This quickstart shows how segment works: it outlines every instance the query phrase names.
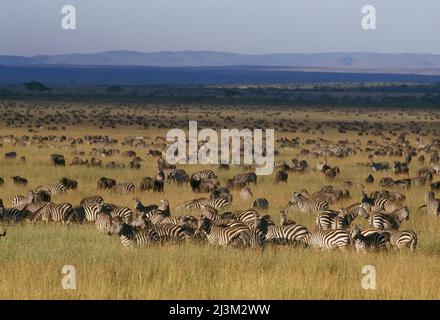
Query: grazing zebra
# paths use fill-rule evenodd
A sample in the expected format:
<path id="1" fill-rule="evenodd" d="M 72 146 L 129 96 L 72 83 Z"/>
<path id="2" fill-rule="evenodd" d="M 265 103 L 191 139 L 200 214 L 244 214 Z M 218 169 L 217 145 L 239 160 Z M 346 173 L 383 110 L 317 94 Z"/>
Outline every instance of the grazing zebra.
<path id="1" fill-rule="evenodd" d="M 216 179 L 217 177 L 213 170 L 202 170 L 196 172 L 191 175 L 191 180 L 197 180 L 212 179 Z"/>
<path id="2" fill-rule="evenodd" d="M 110 212 L 111 217 L 114 218 L 119 217 L 123 222 L 128 224 L 131 223 L 133 217 L 133 213 L 131 209 L 127 207 L 119 206 L 109 206 L 105 204 L 101 206 L 101 213 L 102 211 L 106 212 Z"/>
<path id="3" fill-rule="evenodd" d="M 414 252 L 416 248 L 418 240 L 418 238 L 415 232 L 411 230 L 404 230 L 400 231 L 397 231 L 389 232 L 390 235 L 389 240 L 391 245 L 394 249 L 395 250 L 400 250 L 405 248 L 409 248 L 412 252 Z"/>
<path id="4" fill-rule="evenodd" d="M 155 225 L 153 228 L 157 233 L 159 236 L 159 241 L 163 243 L 164 242 L 169 241 L 176 242 L 180 242 L 184 240 L 190 239 L 190 235 L 188 234 L 187 233 L 186 229 L 179 225 L 173 224 L 171 224 L 167 223 L 169 224 L 165 224 Z"/>
<path id="5" fill-rule="evenodd" d="M 234 219 L 243 222 L 251 228 L 255 227 L 255 221 L 259 216 L 259 214 L 255 209 L 251 208 L 250 209 L 225 213 L 220 216 L 224 219 Z"/>
<path id="6" fill-rule="evenodd" d="M 267 199 L 263 198 L 257 198 L 253 203 L 252 208 L 264 210 L 268 210 L 269 208 L 269 201 Z"/>
<path id="7" fill-rule="evenodd" d="M 3 202 L 0 198 L 0 221 L 7 222 L 18 222 L 26 218 L 27 216 L 27 212 L 25 211 L 14 208 L 5 208 L 3 204 Z"/>
<path id="8" fill-rule="evenodd" d="M 368 234 L 362 234 L 360 228 L 356 225 L 354 229 L 351 231 L 351 235 L 356 251 L 359 252 L 369 250 L 373 250 L 386 249 L 386 236 L 382 233 L 376 232 Z"/>
<path id="9" fill-rule="evenodd" d="M 255 220 L 255 227 L 248 230 L 243 231 L 238 234 L 238 236 L 233 239 L 231 245 L 235 247 L 243 247 L 260 248 L 264 245 L 266 241 L 266 237 L 268 230 L 268 224 L 269 216 L 265 216 L 263 217 L 257 217 Z"/>
<path id="10" fill-rule="evenodd" d="M 230 227 L 219 225 L 215 225 L 212 220 L 211 220 L 203 216 L 199 218 L 197 230 L 205 234 L 210 244 L 217 245 L 225 247 L 231 244 L 235 237 L 236 237 L 243 231 L 249 230 L 247 227 L 241 226 L 234 226 Z"/>
<path id="11" fill-rule="evenodd" d="M 409 211 L 407 207 L 404 207 L 393 212 L 389 214 L 383 213 L 374 214 L 369 220 L 369 225 L 380 230 L 398 230 L 402 222 L 409 219 Z"/>
<path id="12" fill-rule="evenodd" d="M 109 234 L 111 234 L 111 230 L 112 224 L 113 223 L 112 216 L 106 212 L 100 212 L 97 216 L 96 220 L 95 221 L 95 226 L 98 231 L 102 233 Z"/>
<path id="13" fill-rule="evenodd" d="M 171 215 L 169 207 L 169 202 L 166 200 L 160 200 L 160 202 L 159 206 L 155 209 L 143 214 L 142 217 L 148 221 L 150 223 L 154 225 L 160 223 L 164 218 L 172 216 Z"/>
<path id="14" fill-rule="evenodd" d="M 386 213 L 390 213 L 396 211 L 396 210 L 404 208 L 405 206 L 399 202 L 395 201 L 385 198 L 380 197 L 375 199 L 374 198 L 374 203 L 372 208 L 371 210 L 372 212 L 376 212 L 385 211 Z"/>
<path id="15" fill-rule="evenodd" d="M 313 232 L 308 236 L 307 243 L 311 246 L 323 249 L 333 249 L 338 248 L 343 249 L 351 245 L 351 239 L 349 231 L 340 229 L 336 230 L 317 230 Z"/>
<path id="16" fill-rule="evenodd" d="M 440 216 L 440 200 L 436 199 L 435 200 L 435 196 L 434 192 L 430 191 L 428 192 L 427 192 L 425 196 L 425 200 L 426 204 L 419 207 L 419 209 L 426 206 L 427 212 L 430 215 Z"/>
<path id="17" fill-rule="evenodd" d="M 366 203 L 358 203 L 342 209 L 338 212 L 330 210 L 324 210 L 321 214 L 317 216 L 315 221 L 318 229 L 328 230 L 329 229 L 348 229 L 352 223 L 359 215 L 366 219 L 369 219 L 368 210 L 372 207 Z"/>
<path id="18" fill-rule="evenodd" d="M 242 189 L 241 189 L 240 193 L 240 197 L 244 200 L 249 200 L 251 199 L 253 195 L 251 189 L 247 187 Z"/>
<path id="19" fill-rule="evenodd" d="M 12 207 L 21 210 L 25 207 L 33 202 L 35 198 L 35 193 L 31 190 L 28 195 L 29 196 L 25 197 L 21 195 L 14 196 L 12 199 Z"/>
<path id="20" fill-rule="evenodd" d="M 131 248 L 136 246 L 140 247 L 143 246 L 147 246 L 151 244 L 159 242 L 160 238 L 156 230 L 152 228 L 141 228 L 135 227 L 124 223 L 117 221 L 111 225 L 110 232 L 112 234 L 117 234 L 120 238 L 121 242 L 125 248 Z"/>
<path id="21" fill-rule="evenodd" d="M 288 210 L 293 209 L 294 209 L 302 213 L 319 213 L 325 210 L 328 210 L 329 205 L 327 201 L 318 199 L 308 199 L 304 198 L 304 196 L 297 192 L 295 192 L 289 201 L 287 208 Z"/>
<path id="22" fill-rule="evenodd" d="M 104 201 L 103 197 L 99 196 L 92 196 L 84 198 L 83 198 L 80 203 L 81 206 L 92 204 L 100 204 L 104 203 Z"/>
<path id="23" fill-rule="evenodd" d="M 53 221 L 54 222 L 62 222 L 63 224 L 68 221 L 69 217 L 72 213 L 74 207 L 69 203 L 65 202 L 60 204 L 48 203 L 40 208 L 34 215 L 31 220 L 33 221 L 42 220 L 45 222 Z"/>
<path id="24" fill-rule="evenodd" d="M 123 193 L 123 194 L 127 193 L 131 193 L 135 192 L 135 185 L 132 183 L 117 183 L 117 184 L 113 186 L 111 190 L 116 193 Z"/>
<path id="25" fill-rule="evenodd" d="M 249 173 L 245 173 L 239 174 L 233 177 L 233 180 L 236 181 L 242 181 L 248 184 L 248 183 L 257 184 L 257 175 L 253 172 L 247 172 Z"/>
<path id="26" fill-rule="evenodd" d="M 87 204 L 82 206 L 85 216 L 85 220 L 89 222 L 95 222 L 98 215 L 100 213 L 103 206 L 103 204 L 101 203 L 96 203 L 92 204 Z"/>
<path id="27" fill-rule="evenodd" d="M 212 207 L 216 209 L 221 209 L 230 205 L 230 203 L 227 199 L 223 198 L 211 199 L 201 198 L 197 198 L 199 199 L 190 200 L 182 203 L 177 206 L 176 209 L 192 209 L 199 210 L 203 208 L 204 206 L 208 206 Z"/>
<path id="28" fill-rule="evenodd" d="M 45 191 L 46 192 L 52 195 L 54 194 L 66 192 L 68 188 L 64 183 L 53 183 L 55 184 L 51 184 L 39 186 L 35 188 L 35 192 Z"/>

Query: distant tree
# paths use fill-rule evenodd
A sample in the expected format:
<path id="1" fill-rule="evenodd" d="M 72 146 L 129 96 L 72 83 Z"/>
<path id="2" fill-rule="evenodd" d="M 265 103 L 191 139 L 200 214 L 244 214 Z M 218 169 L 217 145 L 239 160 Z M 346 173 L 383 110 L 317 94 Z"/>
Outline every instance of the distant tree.
<path id="1" fill-rule="evenodd" d="M 39 92 L 48 91 L 52 89 L 48 87 L 42 83 L 35 81 L 32 81 L 24 83 L 24 87 L 25 86 L 27 90 L 32 91 L 41 91 Z"/>
<path id="2" fill-rule="evenodd" d="M 114 86 L 109 86 L 106 90 L 106 92 L 110 94 L 114 94 L 118 93 L 122 91 L 122 88 L 118 86 L 112 85 Z"/>

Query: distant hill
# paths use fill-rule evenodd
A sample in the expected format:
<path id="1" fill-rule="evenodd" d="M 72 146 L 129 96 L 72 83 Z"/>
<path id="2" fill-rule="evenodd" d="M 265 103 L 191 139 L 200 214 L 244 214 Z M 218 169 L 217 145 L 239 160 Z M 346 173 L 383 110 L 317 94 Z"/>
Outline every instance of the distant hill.
<path id="1" fill-rule="evenodd" d="M 101 53 L 79 54 L 47 55 L 40 55 L 31 57 L 9 56 L 0 56 L 0 65 L 9 66 L 36 65 L 67 65 L 110 66 L 146 66 L 169 67 L 200 67 L 223 66 L 281 66 L 303 68 L 336 69 L 343 71 L 355 70 L 359 72 L 365 72 L 373 69 L 380 72 L 432 74 L 440 74 L 440 55 L 404 53 L 400 54 L 366 53 L 327 53 L 305 54 L 285 54 L 279 53 L 258 55 L 227 53 L 229 52 L 202 51 L 156 52 L 146 53 L 131 51 L 110 51 Z"/>

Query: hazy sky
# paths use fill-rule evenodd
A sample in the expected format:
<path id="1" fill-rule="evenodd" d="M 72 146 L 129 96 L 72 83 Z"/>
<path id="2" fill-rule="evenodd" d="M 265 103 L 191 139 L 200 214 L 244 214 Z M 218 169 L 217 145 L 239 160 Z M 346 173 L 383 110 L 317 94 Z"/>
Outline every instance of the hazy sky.
<path id="1" fill-rule="evenodd" d="M 174 51 L 185 50 L 210 50 L 257 54 L 278 52 L 289 53 L 349 51 L 440 53 L 440 0 L 434 0 L 150 0 L 0 0 L 0 54 L 22 55 L 51 54 L 78 52 L 95 52 L 111 50 L 134 50 L 147 52 L 166 50 Z M 61 28 L 61 7 L 67 4 L 75 5 L 77 12 L 77 30 L 66 31 Z M 377 11 L 377 30 L 364 31 L 361 27 L 362 5 L 373 4 Z"/>

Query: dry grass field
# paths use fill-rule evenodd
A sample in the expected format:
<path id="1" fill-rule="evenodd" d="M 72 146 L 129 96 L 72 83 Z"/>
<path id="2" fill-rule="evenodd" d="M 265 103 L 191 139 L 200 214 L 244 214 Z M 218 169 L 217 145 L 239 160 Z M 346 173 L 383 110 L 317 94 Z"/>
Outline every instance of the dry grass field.
<path id="1" fill-rule="evenodd" d="M 402 299 L 440 299 L 440 220 L 416 209 L 424 203 L 424 196 L 430 187 L 426 186 L 407 189 L 394 189 L 406 195 L 406 203 L 410 210 L 410 220 L 403 223 L 403 228 L 416 231 L 419 239 L 416 251 L 355 253 L 355 249 L 327 251 L 289 246 L 268 246 L 263 250 L 222 248 L 203 243 L 168 244 L 128 250 L 123 247 L 118 237 L 98 233 L 93 224 L 75 225 L 37 222 L 1 226 L 8 234 L 0 239 L 0 299 Z M 119 182 L 134 182 L 137 187 L 142 177 L 155 175 L 157 170 L 156 159 L 147 155 L 148 148 L 121 145 L 121 141 L 127 136 L 145 136 L 152 149 L 160 149 L 159 144 L 154 144 L 155 137 L 164 136 L 169 128 L 187 128 L 189 120 L 199 120 L 199 127 L 231 128 L 256 127 L 275 129 L 276 137 L 300 138 L 301 144 L 295 148 L 282 148 L 278 142 L 276 160 L 305 159 L 313 170 L 320 159 L 299 155 L 301 148 L 314 149 L 315 145 L 305 145 L 306 139 L 324 138 L 334 145 L 341 140 L 356 142 L 364 151 L 344 158 L 328 157 L 329 164 L 340 167 L 340 174 L 329 183 L 320 172 L 309 171 L 303 174 L 290 172 L 287 184 L 275 183 L 275 172 L 269 176 L 259 176 L 257 185 L 251 186 L 253 198 L 264 197 L 270 201 L 269 213 L 277 224 L 280 209 L 284 208 L 293 192 L 304 188 L 312 193 L 329 184 L 339 187 L 347 180 L 364 183 L 366 193 L 382 189 L 377 182 L 384 176 L 396 177 L 392 172 L 374 173 L 374 184 L 365 184 L 365 178 L 372 172 L 369 167 L 355 164 L 369 161 L 366 149 L 368 139 L 383 143 L 394 142 L 401 132 L 407 132 L 406 138 L 415 147 L 417 137 L 427 144 L 440 135 L 439 123 L 440 112 L 434 110 L 305 108 L 260 106 L 211 106 L 107 105 L 3 102 L 0 123 L 0 136 L 50 135 L 82 138 L 86 135 L 107 135 L 119 141 L 109 146 L 84 144 L 70 145 L 67 141 L 20 144 L 2 140 L 0 174 L 6 182 L 0 189 L 0 196 L 6 207 L 10 207 L 12 197 L 18 194 L 26 195 L 29 190 L 40 185 L 57 182 L 62 176 L 78 180 L 78 190 L 52 196 L 55 203 L 66 201 L 76 205 L 86 196 L 101 195 L 107 202 L 134 208 L 134 197 L 139 197 L 144 204 L 157 204 L 162 198 L 169 201 L 173 215 L 181 215 L 173 209 L 180 202 L 208 195 L 194 194 L 188 185 L 165 184 L 165 193 L 144 192 L 126 195 L 97 190 L 97 181 L 102 176 L 114 178 Z M 145 160 L 140 170 L 94 168 L 68 165 L 73 158 L 72 151 L 85 151 L 86 159 L 91 149 L 103 147 L 134 151 Z M 223 185 L 234 175 L 243 172 L 239 166 L 223 171 L 214 166 L 178 165 L 189 173 L 208 168 L 215 171 Z M 73 265 L 77 272 L 77 290 L 64 290 L 61 285 L 63 265 Z M 363 265 L 373 265 L 377 272 L 377 289 L 365 290 L 361 285 Z M 315 215 L 290 212 L 289 217 L 313 230 Z M 229 211 L 250 208 L 253 202 L 240 199 L 239 191 L 232 190 L 233 201 Z M 335 210 L 360 201 L 360 190 L 351 188 L 351 198 L 331 205 Z M 54 167 L 49 159 L 52 153 L 64 154 L 66 167 Z M 420 167 L 429 165 L 428 153 L 424 164 L 419 163 L 415 156 L 410 164 L 410 176 L 414 176 Z M 29 180 L 29 186 L 16 186 L 9 177 L 19 175 Z M 403 161 L 403 157 L 375 156 L 374 161 Z M 118 154 L 101 161 L 120 161 L 128 165 L 129 159 Z M 17 151 L 17 159 L 3 159 L 3 153 Z M 367 220 L 359 217 L 355 223 L 367 228 Z M 27 157 L 24 164 L 18 159 L 22 156 Z"/>

